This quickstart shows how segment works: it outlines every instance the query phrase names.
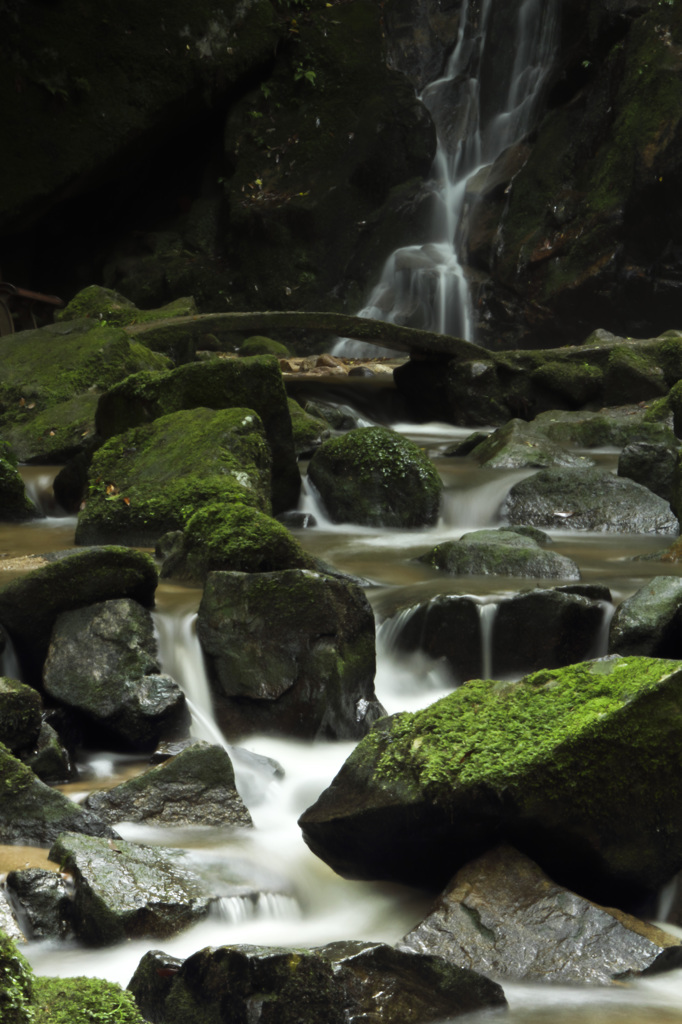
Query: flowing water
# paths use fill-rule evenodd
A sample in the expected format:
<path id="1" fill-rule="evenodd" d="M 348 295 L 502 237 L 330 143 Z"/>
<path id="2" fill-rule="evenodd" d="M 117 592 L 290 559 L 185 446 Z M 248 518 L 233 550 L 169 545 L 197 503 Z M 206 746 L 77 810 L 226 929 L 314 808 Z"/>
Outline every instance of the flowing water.
<path id="1" fill-rule="evenodd" d="M 519 0 L 515 5 L 494 0 L 463 0 L 458 36 L 443 76 L 430 83 L 419 96 L 431 115 L 437 134 L 437 150 L 432 172 L 433 213 L 429 243 L 399 248 L 391 255 L 368 302 L 358 315 L 475 340 L 470 288 L 463 256 L 467 235 L 466 215 L 485 179 L 485 172 L 501 154 L 524 138 L 533 127 L 555 56 L 559 37 L 559 0 Z M 376 350 L 363 343 L 342 339 L 333 350 L 337 355 L 362 356 Z"/>
<path id="2" fill-rule="evenodd" d="M 172 940 L 133 941 L 105 950 L 87 950 L 75 944 L 31 943 L 28 956 L 38 973 L 57 975 L 95 975 L 127 983 L 145 950 L 160 947 L 181 958 L 206 945 L 240 943 L 309 946 L 347 937 L 395 942 L 422 917 L 430 902 L 424 893 L 399 885 L 344 881 L 307 850 L 296 824 L 297 817 L 329 783 L 353 747 L 350 743 L 304 743 L 253 735 L 244 747 L 263 758 L 230 748 L 240 791 L 252 814 L 255 829 L 236 832 L 225 829 L 155 829 L 127 824 L 119 828 L 124 838 L 184 849 L 197 869 L 210 875 L 228 870 L 235 880 L 259 890 L 261 895 L 222 898 L 209 918 Z M 466 460 L 444 458 L 441 451 L 464 431 L 437 423 L 420 427 L 396 425 L 431 454 L 446 484 L 442 520 L 426 531 L 376 530 L 328 523 L 309 491 L 304 500 L 318 515 L 318 526 L 298 533 L 307 549 L 371 582 L 367 590 L 377 618 L 377 694 L 389 712 L 422 707 L 452 689 L 453 679 L 446 666 L 419 654 L 396 653 L 396 639 L 412 605 L 441 593 L 470 594 L 480 602 L 484 649 L 488 646 L 498 601 L 534 585 L 533 581 L 479 577 L 456 579 L 440 575 L 412 559 L 440 539 L 457 537 L 470 528 L 500 524 L 500 506 L 508 489 L 523 473 L 481 470 Z M 504 984 L 513 1024 L 574 1024 L 682 1021 L 682 971 L 606 990 Z M 194 626 L 201 591 L 165 583 L 159 588 L 155 616 L 163 665 L 183 686 L 192 704 L 194 733 L 213 742 L 224 742 L 212 717 L 209 691 Z M 585 581 L 606 582 L 619 602 L 662 569 L 658 563 L 631 559 L 666 546 L 663 538 L 556 531 L 554 549 L 579 561 Z M 13 575 L 25 570 L 11 556 L 73 545 L 74 519 L 49 518 L 38 523 L 3 528 L 0 538 L 0 570 Z M 109 752 L 93 751 L 83 756 L 84 779 L 66 788 L 75 799 L 89 787 L 107 785 L 141 767 Z M 26 469 L 36 501 L 50 510 L 49 487 L 34 485 L 45 473 Z M 44 851 L 20 851 L 19 862 L 44 863 Z M 615 463 L 614 454 L 600 454 L 603 464 Z M 273 768 L 272 758 L 285 770 L 283 776 Z M 5 672 L 17 667 L 5 659 Z M 472 1019 L 485 1022 L 487 1014 Z"/>

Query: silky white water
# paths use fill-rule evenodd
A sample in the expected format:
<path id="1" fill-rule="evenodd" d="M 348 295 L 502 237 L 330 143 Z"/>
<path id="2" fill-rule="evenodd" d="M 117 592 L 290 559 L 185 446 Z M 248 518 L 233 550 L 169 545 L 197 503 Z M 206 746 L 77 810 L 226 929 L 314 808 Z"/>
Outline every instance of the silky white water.
<path id="1" fill-rule="evenodd" d="M 389 258 L 368 301 L 358 315 L 474 340 L 474 322 L 465 255 L 467 232 L 466 217 L 485 172 L 505 150 L 519 142 L 532 129 L 559 44 L 559 0 L 520 0 L 510 26 L 499 29 L 510 7 L 499 0 L 463 0 L 458 37 L 442 77 L 428 84 L 419 97 L 430 112 L 436 131 L 437 147 L 430 184 L 434 210 L 429 243 L 398 248 Z M 359 357 L 376 353 L 376 347 L 342 338 L 333 350 L 335 354 Z M 504 51 L 514 59 L 493 55 L 502 31 L 505 35 Z"/>

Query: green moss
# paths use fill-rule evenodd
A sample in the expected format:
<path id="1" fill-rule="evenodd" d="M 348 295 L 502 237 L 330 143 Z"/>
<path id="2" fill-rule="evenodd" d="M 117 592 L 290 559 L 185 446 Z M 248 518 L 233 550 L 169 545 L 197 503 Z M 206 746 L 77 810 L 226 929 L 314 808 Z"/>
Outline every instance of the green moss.
<path id="1" fill-rule="evenodd" d="M 270 354 L 279 357 L 285 357 L 289 355 L 289 349 L 282 343 L 264 336 L 252 336 L 244 341 L 239 349 L 240 356 L 249 356 Z"/>
<path id="2" fill-rule="evenodd" d="M 144 1024 L 144 1020 L 131 993 L 122 989 L 120 985 L 108 981 L 85 977 L 57 978 L 38 978 L 34 982 L 34 1011 L 33 1024 Z"/>
<path id="3" fill-rule="evenodd" d="M 550 359 L 531 373 L 531 379 L 534 384 L 556 393 L 572 404 L 579 406 L 598 398 L 603 390 L 603 373 L 598 367 L 591 364 L 587 359 L 580 363 L 574 361 Z"/>
<path id="4" fill-rule="evenodd" d="M 34 1019 L 31 1007 L 33 988 L 33 979 L 29 964 L 12 941 L 4 932 L 0 931 L 0 1019 L 3 1024 L 33 1024 Z"/>
<path id="5" fill-rule="evenodd" d="M 63 310 L 59 310 L 55 315 L 56 321 L 67 321 L 87 318 L 105 322 L 110 326 L 121 327 L 135 323 L 147 323 L 176 317 L 196 315 L 197 309 L 192 297 L 180 298 L 160 308 L 147 310 L 141 310 L 119 293 L 97 285 L 91 285 L 79 292 Z"/>
<path id="6" fill-rule="evenodd" d="M 7 461 L 0 457 L 0 521 L 11 522 L 24 521 L 36 517 L 38 513 L 35 507 L 26 494 L 23 481 L 17 469 Z"/>
<path id="7" fill-rule="evenodd" d="M 288 404 L 291 419 L 295 450 L 298 457 L 309 454 L 320 444 L 322 440 L 329 437 L 330 431 L 327 423 L 319 416 L 314 416 L 302 409 L 298 402 L 289 397 Z"/>
<path id="8" fill-rule="evenodd" d="M 626 658 L 605 662 L 583 663 L 556 670 L 542 670 L 515 684 L 473 679 L 420 713 L 398 715 L 391 731 L 389 745 L 383 744 L 381 733 L 368 737 L 379 752 L 376 773 L 386 779 L 407 769 L 434 800 L 445 794 L 455 779 L 464 784 L 505 782 L 556 758 L 557 747 L 591 732 L 605 715 L 616 713 L 637 697 L 656 688 L 664 675 L 681 670 L 679 662 L 645 658 Z"/>

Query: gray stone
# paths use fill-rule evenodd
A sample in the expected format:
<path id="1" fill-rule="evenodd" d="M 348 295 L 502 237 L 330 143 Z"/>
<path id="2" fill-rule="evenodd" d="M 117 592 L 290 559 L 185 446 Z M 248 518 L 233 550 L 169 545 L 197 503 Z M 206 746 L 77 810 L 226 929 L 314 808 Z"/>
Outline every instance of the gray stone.
<path id="1" fill-rule="evenodd" d="M 545 550 L 531 537 L 520 534 L 512 530 L 481 530 L 463 535 L 459 540 L 443 542 L 421 556 L 419 560 L 452 575 L 493 575 L 553 579 L 581 579 L 579 566 L 573 560 L 554 552 Z"/>
<path id="2" fill-rule="evenodd" d="M 656 576 L 618 606 L 612 620 L 609 633 L 609 652 L 624 655 L 642 655 L 654 657 L 682 657 L 682 578 L 675 576 Z"/>

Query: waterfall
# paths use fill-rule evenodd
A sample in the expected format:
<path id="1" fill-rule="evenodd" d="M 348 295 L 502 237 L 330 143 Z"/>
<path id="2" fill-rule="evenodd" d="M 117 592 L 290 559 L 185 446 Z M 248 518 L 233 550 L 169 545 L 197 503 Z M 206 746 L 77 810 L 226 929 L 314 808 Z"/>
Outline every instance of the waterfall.
<path id="1" fill-rule="evenodd" d="M 465 257 L 467 211 L 475 197 L 474 178 L 479 188 L 485 172 L 505 150 L 519 142 L 534 126 L 558 44 L 559 24 L 559 0 L 518 0 L 514 5 L 505 0 L 463 0 L 457 39 L 443 76 L 427 85 L 420 97 L 432 116 L 438 139 L 431 184 L 435 210 L 430 243 L 399 248 L 387 261 L 380 280 L 360 316 L 421 328 L 473 340 L 474 322 Z M 335 354 L 358 356 L 377 353 L 375 347 L 343 339 L 334 348 Z"/>

